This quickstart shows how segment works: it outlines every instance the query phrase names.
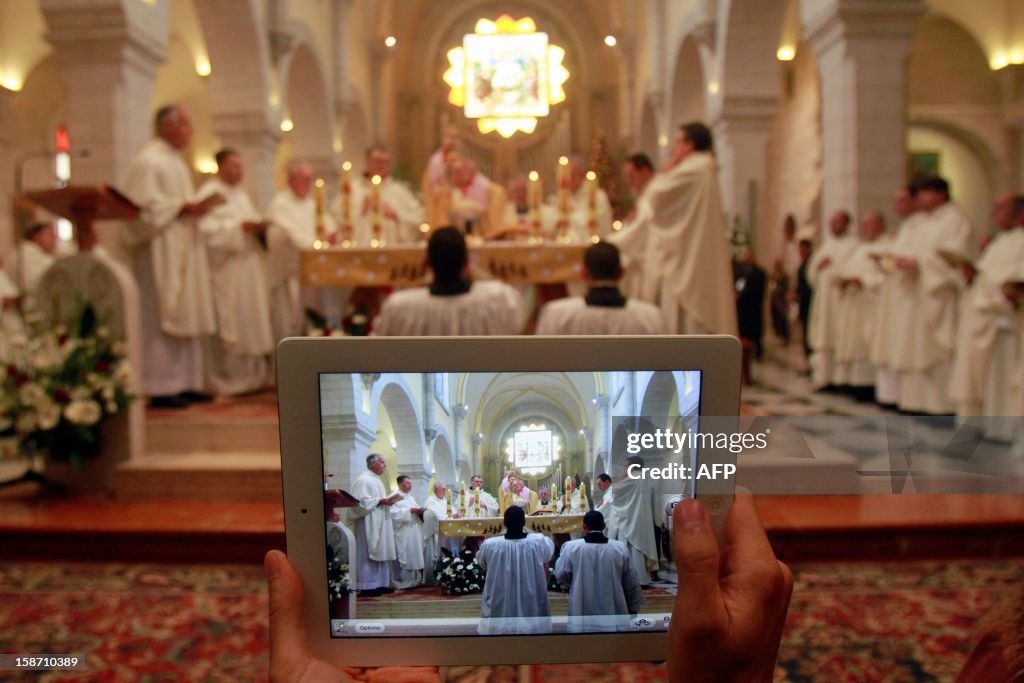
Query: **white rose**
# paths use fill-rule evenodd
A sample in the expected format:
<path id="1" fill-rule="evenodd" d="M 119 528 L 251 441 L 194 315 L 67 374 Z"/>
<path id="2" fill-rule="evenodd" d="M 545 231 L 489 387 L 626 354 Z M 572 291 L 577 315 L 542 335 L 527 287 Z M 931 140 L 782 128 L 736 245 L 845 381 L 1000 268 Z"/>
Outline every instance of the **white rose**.
<path id="1" fill-rule="evenodd" d="M 115 387 L 111 384 L 106 384 L 101 391 L 101 397 L 106 401 L 110 401 L 114 399 L 115 395 Z"/>
<path id="2" fill-rule="evenodd" d="M 125 340 L 115 340 L 111 345 L 111 351 L 115 356 L 122 357 L 127 354 L 127 346 Z"/>
<path id="3" fill-rule="evenodd" d="M 118 411 L 118 405 L 113 401 L 108 401 L 105 406 L 105 409 L 108 414 L 116 414 Z"/>
<path id="4" fill-rule="evenodd" d="M 132 369 L 130 363 L 126 360 L 122 360 L 116 364 L 113 373 L 112 378 L 118 385 L 125 386 L 129 383 L 132 377 Z"/>
<path id="5" fill-rule="evenodd" d="M 96 424 L 102 416 L 102 410 L 97 402 L 90 400 L 74 401 L 67 405 L 64 410 L 64 417 L 70 422 L 77 425 L 91 426 Z"/>
<path id="6" fill-rule="evenodd" d="M 315 329 L 310 329 L 307 336 L 316 337 L 320 337 L 324 336 L 324 330 L 317 328 L 313 328 Z"/>
<path id="7" fill-rule="evenodd" d="M 61 411 L 58 405 L 51 401 L 47 401 L 37 407 L 39 428 L 42 430 L 48 430 L 54 428 L 58 423 L 60 419 Z"/>
<path id="8" fill-rule="evenodd" d="M 60 355 L 56 350 L 48 348 L 44 348 L 34 355 L 32 359 L 32 364 L 35 369 L 40 370 L 47 370 L 55 368 L 61 364 L 62 360 Z"/>
<path id="9" fill-rule="evenodd" d="M 48 397 L 44 389 L 38 383 L 30 382 L 23 385 L 19 391 L 19 397 L 22 403 L 26 405 L 35 407 L 47 401 Z"/>
<path id="10" fill-rule="evenodd" d="M 27 411 L 18 416 L 15 423 L 15 429 L 20 434 L 27 434 L 35 431 L 38 425 L 36 415 L 34 411 Z"/>
<path id="11" fill-rule="evenodd" d="M 78 386 L 70 391 L 70 395 L 73 400 L 84 400 L 89 399 L 92 395 L 92 389 L 88 387 Z"/>

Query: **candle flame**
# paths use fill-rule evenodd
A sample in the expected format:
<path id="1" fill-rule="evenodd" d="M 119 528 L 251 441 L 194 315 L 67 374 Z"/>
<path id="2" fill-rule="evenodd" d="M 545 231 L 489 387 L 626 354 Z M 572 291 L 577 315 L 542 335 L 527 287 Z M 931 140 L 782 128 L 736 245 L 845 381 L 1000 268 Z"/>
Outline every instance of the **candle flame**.
<path id="1" fill-rule="evenodd" d="M 345 161 L 342 165 L 342 169 L 345 171 L 349 171 L 352 169 L 352 165 L 350 161 Z"/>
<path id="2" fill-rule="evenodd" d="M 375 185 L 379 185 L 381 182 L 381 176 L 377 175 L 374 175 L 371 180 L 372 184 Z"/>
<path id="3" fill-rule="evenodd" d="M 563 166 L 567 166 L 569 162 L 569 160 L 567 156 L 560 156 L 558 160 L 559 165 Z"/>
<path id="4" fill-rule="evenodd" d="M 586 175 L 586 179 L 589 181 L 593 181 L 597 179 L 597 174 L 593 171 L 588 171 Z"/>
<path id="5" fill-rule="evenodd" d="M 539 179 L 539 173 L 535 170 L 534 170 L 529 173 L 529 180 L 535 182 Z"/>

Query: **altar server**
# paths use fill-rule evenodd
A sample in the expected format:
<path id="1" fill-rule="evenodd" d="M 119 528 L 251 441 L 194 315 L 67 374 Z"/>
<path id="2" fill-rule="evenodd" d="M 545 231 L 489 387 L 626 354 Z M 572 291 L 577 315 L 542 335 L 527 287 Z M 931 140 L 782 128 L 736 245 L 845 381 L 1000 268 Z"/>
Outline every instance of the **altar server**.
<path id="1" fill-rule="evenodd" d="M 463 234 L 451 226 L 434 230 L 428 243 L 427 254 L 428 265 L 433 274 L 433 281 L 429 287 L 410 288 L 396 292 L 385 301 L 373 328 L 375 334 L 385 336 L 511 335 L 519 332 L 522 315 L 522 296 L 512 287 L 498 280 L 470 281 L 468 252 Z"/>
<path id="2" fill-rule="evenodd" d="M 935 414 L 950 414 L 954 409 L 947 392 L 955 342 L 958 298 L 962 281 L 960 270 L 947 260 L 950 255 L 970 256 L 969 240 L 972 231 L 969 221 L 961 208 L 950 200 L 949 185 L 943 178 L 933 177 L 920 182 L 916 200 L 922 215 L 914 224 L 898 254 L 892 259 L 893 267 L 902 274 L 898 279 L 900 294 L 907 299 L 901 318 L 890 321 L 893 326 L 893 365 L 899 373 L 900 391 L 899 407 L 905 411 Z"/>
<path id="3" fill-rule="evenodd" d="M 833 371 L 834 357 L 838 331 L 838 323 L 841 313 L 841 295 L 840 278 L 847 261 L 857 246 L 857 239 L 850 233 L 849 228 L 852 218 L 848 212 L 840 210 L 831 215 L 829 225 L 831 236 L 813 255 L 807 269 L 808 278 L 814 291 L 814 296 L 809 319 L 809 343 L 812 350 L 810 361 L 813 385 L 817 388 L 830 388 L 834 385 Z"/>
<path id="4" fill-rule="evenodd" d="M 838 275 L 840 292 L 834 356 L 833 383 L 848 387 L 857 399 L 871 399 L 876 378 L 876 371 L 869 357 L 877 326 L 879 291 L 886 277 L 876 257 L 889 249 L 890 240 L 885 233 L 884 217 L 880 212 L 870 211 L 863 216 L 859 227 L 860 241 Z"/>
<path id="5" fill-rule="evenodd" d="M 711 132 L 704 124 L 690 123 L 681 127 L 674 142 L 672 156 L 666 169 L 654 177 L 647 186 L 637 207 L 636 230 L 647 231 L 642 298 L 660 306 L 671 333 L 737 335 L 736 307 L 731 271 L 731 259 L 727 238 Z M 619 238 L 613 234 L 609 241 L 618 242 Z"/>
<path id="6" fill-rule="evenodd" d="M 351 508 L 351 515 L 356 520 L 354 525 L 358 560 L 357 583 L 356 587 L 362 595 L 370 597 L 393 591 L 391 587 L 391 563 L 397 559 L 397 554 L 393 526 L 389 513 L 389 507 L 394 500 L 388 496 L 381 478 L 386 468 L 384 457 L 378 454 L 372 454 L 367 457 L 367 469 L 358 476 L 353 485 L 352 494 L 359 502 L 358 506 Z"/>
<path id="7" fill-rule="evenodd" d="M 400 475 L 397 480 L 401 497 L 390 507 L 391 520 L 393 524 L 397 558 L 394 586 L 399 589 L 407 589 L 422 583 L 424 566 L 424 543 L 421 517 L 424 513 L 424 508 L 420 508 L 411 492 L 413 482 L 407 475 Z"/>
<path id="8" fill-rule="evenodd" d="M 372 240 L 378 239 L 378 246 L 415 243 L 423 240 L 423 234 L 419 231 L 426 218 L 424 209 L 407 184 L 392 177 L 390 151 L 382 145 L 374 145 L 365 152 L 365 171 L 362 177 L 351 183 L 350 208 L 354 233 L 352 237 L 355 245 L 363 247 L 373 246 Z M 340 226 L 342 220 L 341 203 L 343 199 L 340 193 L 333 205 L 332 214 L 336 223 Z M 375 222 L 379 227 L 375 232 Z M 380 181 L 374 184 L 375 177 Z"/>
<path id="9" fill-rule="evenodd" d="M 589 247 L 584 254 L 583 280 L 588 289 L 586 297 L 573 297 L 555 300 L 544 305 L 540 313 L 536 333 L 543 335 L 616 335 L 665 334 L 667 330 L 660 310 L 653 304 L 624 296 L 618 287 L 624 273 L 621 266 L 618 248 L 609 242 L 600 242 Z"/>
<path id="10" fill-rule="evenodd" d="M 505 535 L 487 539 L 481 546 L 476 559 L 486 572 L 478 631 L 481 635 L 547 633 L 551 631 L 550 611 L 548 601 L 546 563 L 551 560 L 555 546 L 550 538 L 536 533 L 527 534 L 525 530 L 525 512 L 521 507 L 511 506 L 504 513 Z"/>
<path id="11" fill-rule="evenodd" d="M 258 390 L 268 383 L 269 355 L 274 351 L 274 339 L 270 319 L 270 302 L 262 248 L 257 240 L 266 230 L 266 223 L 261 220 L 241 184 L 244 172 L 241 157 L 234 149 L 226 148 L 216 154 L 218 174 L 203 184 L 197 195 L 200 199 L 220 194 L 226 201 L 200 219 L 199 228 L 206 241 L 208 257 L 212 272 L 212 287 L 217 320 L 217 335 L 207 343 L 210 382 L 215 393 L 226 395 L 241 394 Z"/>
<path id="12" fill-rule="evenodd" d="M 948 391 L 960 416 L 1000 416 L 1017 414 L 1011 402 L 1012 391 L 1011 382 L 1015 366 L 1022 361 L 1016 358 L 1019 344 L 1015 330 L 1014 307 L 1003 291 L 1006 283 L 1019 280 L 1024 261 L 1024 196 L 1008 194 L 998 196 L 993 212 L 999 232 L 986 248 L 975 265 L 963 265 L 971 283 L 961 307 L 955 358 Z"/>
<path id="13" fill-rule="evenodd" d="M 642 598 L 640 585 L 631 563 L 629 550 L 623 542 L 608 539 L 603 532 L 605 527 L 604 516 L 595 509 L 584 514 L 583 524 L 585 533 L 583 538 L 562 544 L 554 575 L 560 583 L 570 585 L 567 628 L 569 632 L 596 632 L 627 631 L 631 629 L 630 616 L 638 613 Z"/>
<path id="14" fill-rule="evenodd" d="M 126 227 L 125 242 L 134 248 L 134 270 L 139 287 L 143 341 L 143 390 L 155 407 L 182 408 L 193 400 L 209 400 L 204 394 L 204 361 L 200 337 L 215 333 L 215 316 L 205 244 L 198 232 L 197 221 L 210 207 L 196 202 L 191 172 L 182 155 L 191 140 L 193 131 L 190 115 L 185 108 L 175 105 L 161 107 L 155 118 L 156 137 L 145 144 L 132 161 L 122 186 L 125 194 L 142 209 L 139 219 Z"/>

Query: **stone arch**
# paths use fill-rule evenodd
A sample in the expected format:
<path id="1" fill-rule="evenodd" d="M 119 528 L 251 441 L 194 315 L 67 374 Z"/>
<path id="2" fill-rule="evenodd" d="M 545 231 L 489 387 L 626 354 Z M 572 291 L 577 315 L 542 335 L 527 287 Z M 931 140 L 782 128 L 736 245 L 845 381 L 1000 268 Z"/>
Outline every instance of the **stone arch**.
<path id="1" fill-rule="evenodd" d="M 432 444 L 431 453 L 431 460 L 433 465 L 435 477 L 437 481 L 450 485 L 454 484 L 456 479 L 456 472 L 453 448 L 446 433 L 439 431 L 438 435 Z"/>
<path id="2" fill-rule="evenodd" d="M 1000 102 L 998 75 L 991 70 L 984 49 L 971 32 L 956 20 L 942 14 L 928 14 L 917 24 L 908 70 L 908 100 L 911 105 L 936 105 L 969 103 L 975 106 L 998 106 Z"/>
<path id="3" fill-rule="evenodd" d="M 671 371 L 654 371 L 646 380 L 641 388 L 640 415 L 647 416 L 655 419 L 668 414 L 673 398 L 679 394 L 676 379 Z"/>
<path id="4" fill-rule="evenodd" d="M 385 375 L 386 379 L 380 386 L 374 388 L 374 398 L 372 402 L 372 423 L 377 425 L 379 412 L 382 407 L 387 413 L 392 425 L 395 441 L 396 462 L 399 466 L 423 469 L 426 450 L 423 432 L 422 420 L 417 407 L 414 393 L 400 375 Z"/>
<path id="5" fill-rule="evenodd" d="M 650 97 L 644 99 L 640 120 L 640 126 L 638 138 L 638 146 L 640 150 L 646 153 L 656 162 L 660 157 L 660 148 L 658 142 L 660 134 L 660 128 L 656 109 Z"/>
<path id="6" fill-rule="evenodd" d="M 716 41 L 716 60 L 714 73 L 709 75 L 709 81 L 714 81 L 717 85 L 719 104 L 728 104 L 731 99 L 767 98 L 772 101 L 778 97 L 779 83 L 778 64 L 776 54 L 787 11 L 787 2 L 765 2 L 761 0 L 720 0 Z"/>
<path id="7" fill-rule="evenodd" d="M 349 105 L 344 120 L 344 129 L 342 133 L 342 155 L 344 159 L 353 163 L 354 170 L 358 173 L 362 172 L 365 151 L 372 143 L 372 134 L 367 122 L 365 113 L 362 104 L 363 100 L 360 93 L 354 92 L 353 100 Z"/>
<path id="8" fill-rule="evenodd" d="M 707 89 L 703 59 L 696 40 L 692 36 L 685 39 L 680 47 L 670 82 L 671 105 L 668 123 L 669 130 L 685 122 L 694 120 L 707 121 L 706 93 Z"/>
<path id="9" fill-rule="evenodd" d="M 296 160 L 308 161 L 319 175 L 324 175 L 334 170 L 333 145 L 333 128 L 329 92 L 322 60 L 311 42 L 302 41 L 280 64 L 282 99 L 285 114 L 293 122 L 293 129 L 286 133 L 290 157 Z"/>

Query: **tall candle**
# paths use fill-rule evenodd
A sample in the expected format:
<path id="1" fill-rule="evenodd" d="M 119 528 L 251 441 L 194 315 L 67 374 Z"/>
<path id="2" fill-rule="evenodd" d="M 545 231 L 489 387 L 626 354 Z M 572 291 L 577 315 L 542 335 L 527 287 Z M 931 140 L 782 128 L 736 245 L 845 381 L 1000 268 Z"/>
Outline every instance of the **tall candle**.
<path id="1" fill-rule="evenodd" d="M 352 165 L 350 161 L 345 161 L 342 165 L 342 169 L 340 189 L 341 205 L 341 215 L 342 223 L 341 230 L 342 246 L 346 248 L 352 246 L 353 229 L 351 207 L 351 173 Z"/>
<path id="2" fill-rule="evenodd" d="M 323 179 L 316 179 L 314 186 L 315 212 L 315 236 L 313 246 L 314 249 L 320 249 L 326 246 L 326 231 L 324 225 L 324 212 L 325 206 L 324 183 Z"/>
<path id="3" fill-rule="evenodd" d="M 529 217 L 532 229 L 535 234 L 539 234 L 541 229 L 540 206 L 542 194 L 539 173 L 535 170 L 529 173 L 528 199 Z"/>
<path id="4" fill-rule="evenodd" d="M 598 188 L 597 181 L 597 175 L 593 170 L 587 172 L 586 177 L 588 185 L 587 188 L 588 204 L 587 225 L 591 242 L 595 243 L 599 241 L 597 219 L 597 192 Z"/>
<path id="5" fill-rule="evenodd" d="M 375 248 L 382 246 L 381 234 L 382 234 L 381 212 L 380 187 L 382 180 L 379 175 L 374 175 L 371 180 L 372 226 L 372 237 L 370 246 Z"/>
<path id="6" fill-rule="evenodd" d="M 563 156 L 559 158 L 557 172 L 558 185 L 557 196 L 558 219 L 557 224 L 557 239 L 561 241 L 568 241 L 570 194 L 568 185 L 569 181 L 568 168 L 569 161 L 567 157 Z"/>

